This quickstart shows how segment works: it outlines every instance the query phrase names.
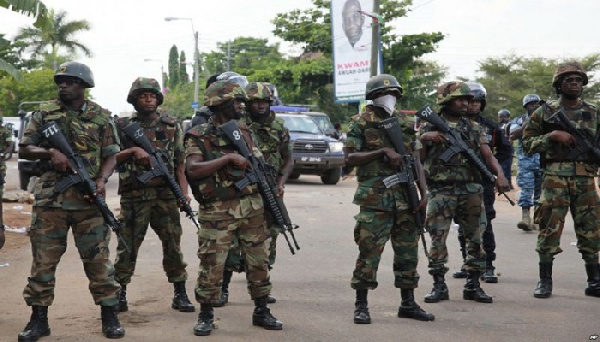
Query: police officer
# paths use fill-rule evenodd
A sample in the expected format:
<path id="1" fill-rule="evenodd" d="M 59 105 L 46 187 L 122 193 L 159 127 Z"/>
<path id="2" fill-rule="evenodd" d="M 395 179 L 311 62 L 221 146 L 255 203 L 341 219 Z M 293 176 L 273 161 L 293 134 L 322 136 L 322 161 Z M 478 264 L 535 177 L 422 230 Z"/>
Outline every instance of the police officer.
<path id="1" fill-rule="evenodd" d="M 517 225 L 518 228 L 526 231 L 534 230 L 535 226 L 531 218 L 530 208 L 538 206 L 541 189 L 541 180 L 540 157 L 539 153 L 529 154 L 524 151 L 522 141 L 523 128 L 529 119 L 534 110 L 540 106 L 540 97 L 536 94 L 528 94 L 523 97 L 522 103 L 527 112 L 524 114 L 514 119 L 510 123 L 510 137 L 511 141 L 517 140 L 517 176 L 516 178 L 517 184 L 521 190 L 517 203 L 522 209 L 522 219 Z"/>
<path id="2" fill-rule="evenodd" d="M 2 179 L 0 181 L 0 198 L 2 198 L 4 187 L 6 172 L 6 159 L 12 151 L 13 144 L 12 139 L 12 132 L 2 124 L 2 112 L 0 109 L 0 151 L 3 153 L 0 157 L 0 175 Z M 2 201 L 0 201 L 0 248 L 1 250 L 5 242 L 5 227 L 3 222 L 2 205 Z"/>
<path id="3" fill-rule="evenodd" d="M 511 149 L 510 154 L 502 159 L 498 159 L 503 171 L 504 175 L 508 179 L 509 183 L 509 189 L 511 190 L 514 188 L 512 182 L 512 166 L 514 155 L 514 149 L 511 143 L 510 145 Z M 498 122 L 501 129 L 505 138 L 508 139 L 510 135 L 510 118 L 511 114 L 508 109 L 502 109 L 498 111 Z"/>
<path id="4" fill-rule="evenodd" d="M 276 174 L 278 196 L 284 196 L 284 185 L 293 167 L 293 163 L 289 131 L 283 124 L 283 120 L 275 117 L 275 113 L 270 110 L 270 106 L 273 96 L 269 82 L 249 82 L 245 90 L 247 95 L 246 108 L 247 115 L 242 119 L 249 127 L 257 140 L 257 145 L 266 161 L 273 169 Z M 234 238 L 234 243 L 228 254 L 224 274 L 220 301 L 214 306 L 224 306 L 228 301 L 228 288 L 233 272 L 245 270 L 245 258 L 240 254 L 238 238 Z M 274 265 L 276 257 L 276 240 L 279 233 L 279 227 L 272 224 L 271 218 L 267 215 L 267 222 L 269 226 L 271 239 L 269 245 L 269 263 L 270 269 Z M 270 295 L 267 299 L 268 303 L 276 303 L 276 298 Z"/>
<path id="5" fill-rule="evenodd" d="M 119 240 L 115 265 L 115 280 L 120 284 L 119 307 L 121 312 L 129 311 L 126 295 L 127 287 L 134 273 L 138 253 L 149 226 L 156 232 L 162 243 L 163 267 L 169 281 L 174 287 L 174 296 L 171 307 L 182 312 L 193 312 L 194 308 L 187 296 L 185 286 L 187 278 L 186 265 L 184 261 L 180 246 L 182 231 L 179 210 L 180 204 L 163 177 L 154 177 L 144 184 L 137 178 L 152 169 L 150 156 L 144 149 L 136 145 L 122 130 L 131 122 L 138 123 L 167 166 L 169 170 L 178 182 L 183 194 L 188 198 L 188 185 L 185 175 L 183 140 L 182 130 L 176 120 L 160 113 L 157 109 L 163 102 L 163 96 L 159 83 L 153 78 L 140 77 L 133 81 L 127 97 L 127 102 L 133 105 L 136 111 L 131 118 L 118 118 L 116 122 L 122 149 L 115 157 L 119 166 L 119 189 L 123 240 L 132 248 L 129 252 L 123 242 Z"/>
<path id="6" fill-rule="evenodd" d="M 440 156 L 449 148 L 444 134 L 428 122 L 421 129 L 420 139 L 423 144 L 421 151 L 421 158 L 424 162 L 424 166 L 428 189 L 427 198 L 426 230 L 431 233 L 432 245 L 430 251 L 429 273 L 433 276 L 434 284 L 432 291 L 425 298 L 425 302 L 432 303 L 450 299 L 444 276 L 448 269 L 445 265 L 448 260 L 446 242 L 451 222 L 454 218 L 463 231 L 467 246 L 467 256 L 464 260 L 464 267 L 467 271 L 467 278 L 463 293 L 463 299 L 486 303 L 492 303 L 492 297 L 486 294 L 480 286 L 479 277 L 485 269 L 485 253 L 481 247 L 481 226 L 483 190 L 480 172 L 467 158 L 463 153 L 456 153 L 447 161 L 441 161 Z M 440 117 L 447 122 L 451 129 L 458 131 L 467 145 L 471 148 L 476 155 L 480 155 L 489 168 L 497 177 L 498 191 L 505 191 L 508 187 L 508 183 L 488 144 L 488 139 L 480 125 L 466 118 L 469 102 L 473 97 L 469 86 L 462 82 L 447 82 L 438 88 L 437 102 L 440 107 Z"/>
<path id="7" fill-rule="evenodd" d="M 494 155 L 499 162 L 503 157 L 510 156 L 512 148 L 496 122 L 482 117 L 481 113 L 485 110 L 486 104 L 487 91 L 480 82 L 466 82 L 473 97 L 468 106 L 467 115 L 469 119 L 478 124 L 484 132 L 487 138 L 489 147 L 494 153 Z M 486 269 L 480 278 L 487 283 L 497 283 L 498 279 L 494 272 L 495 268 L 492 263 L 496 258 L 496 243 L 492 225 L 492 221 L 496 216 L 496 212 L 494 208 L 495 197 L 495 184 L 487 180 L 483 180 L 482 184 L 483 186 L 484 217 L 482 220 L 484 227 L 482 238 L 483 248 L 486 254 Z M 461 248 L 463 259 L 466 258 L 466 240 L 460 227 L 458 236 Z M 466 278 L 467 274 L 466 270 L 462 269 L 452 275 L 456 278 Z"/>
<path id="8" fill-rule="evenodd" d="M 542 189 L 538 211 L 535 216 L 535 221 L 540 225 L 536 250 L 539 256 L 539 269 L 540 279 L 534 291 L 534 298 L 549 298 L 552 294 L 552 270 L 554 256 L 563 251 L 559 246 L 567 212 L 571 209 L 577 241 L 577 247 L 583 258 L 588 279 L 588 286 L 585 290 L 585 295 L 600 297 L 600 268 L 599 261 L 600 239 L 600 227 L 598 223 L 600 216 L 599 198 L 593 181 L 598 172 L 598 159 L 586 149 L 578 149 L 576 137 L 564 130 L 564 126 L 556 122 L 557 114 L 561 111 L 569 122 L 584 134 L 596 137 L 600 128 L 600 112 L 597 107 L 581 99 L 582 89 L 588 82 L 588 77 L 582 66 L 576 61 L 569 61 L 558 65 L 553 77 L 552 84 L 558 96 L 558 100 L 549 101 L 534 111 L 524 129 L 522 139 L 524 149 L 528 154 L 539 153 L 543 164 Z M 591 139 L 594 145 L 596 139 Z"/>
<path id="9" fill-rule="evenodd" d="M 23 293 L 27 305 L 32 307 L 31 319 L 19 336 L 19 341 L 36 341 L 39 337 L 51 335 L 48 323 L 48 307 L 53 303 L 56 267 L 67 246 L 67 235 L 70 227 L 89 282 L 89 289 L 96 305 L 101 305 L 102 331 L 107 338 L 120 338 L 126 334 L 118 319 L 118 285 L 114 279 L 114 269 L 109 257 L 109 242 L 110 232 L 98 208 L 75 186 L 57 194 L 54 190 L 57 183 L 72 173 L 67 157 L 60 151 L 50 146 L 40 129 L 46 123 L 55 122 L 66 137 L 74 152 L 89 161 L 87 170 L 92 178 L 96 180 L 96 193 L 105 196 L 105 185 L 117 164 L 115 156 L 119 150 L 118 140 L 114 135 L 114 126 L 110 118 L 110 112 L 84 97 L 86 88 L 94 88 L 94 79 L 89 66 L 76 62 L 68 62 L 59 66 L 53 80 L 58 86 L 58 99 L 43 103 L 33 115 L 20 143 L 19 156 L 26 159 L 42 161 L 42 174 L 33 191 L 35 196 L 30 233 L 33 259 L 31 273 Z"/>
<path id="10" fill-rule="evenodd" d="M 193 128 L 187 132 L 185 139 L 187 176 L 196 199 L 199 203 L 199 219 L 201 226 L 198 237 L 200 265 L 198 280 L 195 291 L 196 297 L 201 306 L 197 324 L 194 328 L 195 335 L 204 336 L 211 334 L 214 317 L 213 305 L 220 299 L 221 286 L 225 262 L 234 234 L 239 238 L 241 252 L 246 255 L 246 274 L 249 292 L 256 305 L 252 318 L 253 325 L 261 326 L 268 330 L 282 330 L 282 323 L 272 316 L 267 305 L 267 299 L 271 289 L 268 265 L 268 243 L 269 235 L 265 220 L 264 206 L 256 184 L 252 183 L 241 189 L 236 188 L 235 182 L 244 179 L 246 175 L 245 171 L 250 165 L 249 161 L 237 151 L 232 142 L 224 135 L 219 126 L 231 120 L 240 120 L 243 110 L 243 103 L 247 100 L 245 90 L 233 81 L 216 81 L 205 91 L 204 104 L 209 107 L 215 116 L 207 123 Z M 238 123 L 244 139 L 254 153 L 259 154 L 250 130 L 244 123 Z"/>
<path id="11" fill-rule="evenodd" d="M 371 324 L 371 319 L 368 309 L 367 295 L 369 290 L 377 289 L 377 271 L 384 245 L 390 239 L 394 253 L 394 286 L 400 288 L 401 302 L 397 316 L 425 321 L 433 321 L 435 316 L 421 309 L 414 299 L 414 290 L 418 285 L 419 275 L 416 269 L 418 261 L 418 243 L 420 227 L 416 226 L 414 215 L 407 202 L 406 188 L 401 184 L 387 189 L 383 182 L 384 177 L 396 174 L 402 158 L 395 149 L 380 123 L 387 118 L 396 116 L 402 128 L 405 147 L 412 154 L 415 143 L 415 132 L 405 115 L 395 111 L 396 100 L 402 97 L 402 88 L 394 76 L 383 74 L 370 78 L 366 85 L 366 100 L 372 100 L 372 104 L 366 106 L 363 112 L 351 118 L 345 151 L 346 165 L 355 167 L 358 184 L 353 203 L 360 206 L 360 211 L 355 217 L 354 239 L 359 249 L 359 253 L 350 286 L 356 291 L 354 318 L 354 324 Z M 414 165 L 420 177 L 418 183 L 421 198 L 419 210 L 424 210 L 426 205 L 425 195 L 426 191 L 423 172 L 418 156 L 414 156 Z"/>

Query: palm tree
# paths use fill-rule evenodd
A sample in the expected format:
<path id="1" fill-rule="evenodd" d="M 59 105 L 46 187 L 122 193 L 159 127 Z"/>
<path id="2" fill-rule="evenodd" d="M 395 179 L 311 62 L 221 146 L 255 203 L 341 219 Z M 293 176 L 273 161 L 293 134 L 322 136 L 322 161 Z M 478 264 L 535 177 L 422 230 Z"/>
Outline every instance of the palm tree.
<path id="1" fill-rule="evenodd" d="M 47 56 L 52 65 L 53 69 L 57 70 L 57 60 L 60 58 L 58 53 L 60 48 L 66 48 L 70 54 L 76 54 L 77 50 L 81 50 L 87 57 L 91 57 L 91 52 L 88 47 L 77 41 L 72 38 L 77 32 L 90 30 L 91 26 L 87 20 L 66 21 L 67 12 L 61 10 L 57 15 L 52 9 L 48 15 L 52 19 L 52 24 L 45 26 L 32 28 L 28 27 L 21 28 L 14 38 L 15 41 L 23 41 L 27 43 L 25 50 L 32 52 L 32 57 L 37 57 L 38 55 Z"/>
<path id="2" fill-rule="evenodd" d="M 21 13 L 25 15 L 34 17 L 37 19 L 33 26 L 40 28 L 49 24 L 48 15 L 47 17 L 48 12 L 47 8 L 43 2 L 39 0 L 30 0 L 26 1 L 18 0 L 2 0 L 0 3 L 0 7 L 2 7 L 12 11 Z M 11 76 L 18 80 L 22 80 L 22 76 L 15 67 L 10 64 L 1 58 L 0 59 L 0 71 L 6 71 Z"/>

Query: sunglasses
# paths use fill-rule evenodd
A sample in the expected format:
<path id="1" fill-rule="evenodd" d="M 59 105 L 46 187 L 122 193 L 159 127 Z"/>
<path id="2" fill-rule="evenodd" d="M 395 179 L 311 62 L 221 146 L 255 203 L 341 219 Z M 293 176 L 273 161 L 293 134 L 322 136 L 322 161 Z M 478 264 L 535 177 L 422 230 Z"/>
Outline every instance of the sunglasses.
<path id="1" fill-rule="evenodd" d="M 55 80 L 57 85 L 64 83 L 68 86 L 81 83 L 79 79 L 72 77 L 57 77 Z"/>
<path id="2" fill-rule="evenodd" d="M 579 83 L 583 83 L 583 78 L 580 76 L 572 76 L 565 78 L 563 81 L 563 83 L 572 83 L 574 82 Z"/>

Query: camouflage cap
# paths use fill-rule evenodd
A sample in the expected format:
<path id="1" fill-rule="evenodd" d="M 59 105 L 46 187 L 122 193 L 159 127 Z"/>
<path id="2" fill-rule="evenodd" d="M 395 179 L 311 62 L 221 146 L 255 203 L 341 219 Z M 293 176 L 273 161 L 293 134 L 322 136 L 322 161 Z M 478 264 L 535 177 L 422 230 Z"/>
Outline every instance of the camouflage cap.
<path id="1" fill-rule="evenodd" d="M 127 97 L 127 102 L 131 104 L 136 104 L 136 97 L 143 91 L 149 91 L 153 93 L 157 96 L 157 105 L 162 105 L 164 97 L 163 96 L 160 85 L 156 79 L 143 77 L 139 77 L 133 81 Z"/>
<path id="2" fill-rule="evenodd" d="M 562 80 L 562 77 L 568 74 L 576 74 L 580 75 L 583 79 L 583 85 L 588 85 L 588 77 L 586 73 L 581 64 L 576 61 L 567 61 L 569 62 L 562 63 L 558 65 L 556 70 L 553 76 L 552 85 L 553 87 L 557 87 L 559 82 Z"/>
<path id="3" fill-rule="evenodd" d="M 456 98 L 467 98 L 472 99 L 474 94 L 471 94 L 469 86 L 463 82 L 452 81 L 443 84 L 438 88 L 437 93 L 437 104 L 441 106 L 445 105 L 452 100 Z"/>
<path id="4" fill-rule="evenodd" d="M 212 84 L 205 90 L 204 97 L 204 106 L 216 106 L 228 101 L 236 99 L 243 101 L 247 100 L 246 94 L 243 88 L 237 83 L 233 81 L 228 80 L 224 81 L 217 81 Z"/>
<path id="5" fill-rule="evenodd" d="M 251 82 L 245 87 L 245 91 L 247 95 L 248 101 L 258 100 L 262 100 L 271 101 L 272 95 L 270 88 L 271 84 L 264 82 Z"/>

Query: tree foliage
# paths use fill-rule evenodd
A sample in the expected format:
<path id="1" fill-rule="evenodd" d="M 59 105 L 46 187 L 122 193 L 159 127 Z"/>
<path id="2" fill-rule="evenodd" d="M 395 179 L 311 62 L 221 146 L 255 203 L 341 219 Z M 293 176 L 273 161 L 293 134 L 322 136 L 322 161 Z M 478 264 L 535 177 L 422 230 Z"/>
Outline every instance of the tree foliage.
<path id="1" fill-rule="evenodd" d="M 27 101 L 43 101 L 52 99 L 57 97 L 57 87 L 53 80 L 54 70 L 50 69 L 42 69 L 23 73 L 23 81 L 20 82 L 12 78 L 6 77 L 0 79 L 0 108 L 2 108 L 4 116 L 17 116 L 18 105 L 22 102 Z"/>

